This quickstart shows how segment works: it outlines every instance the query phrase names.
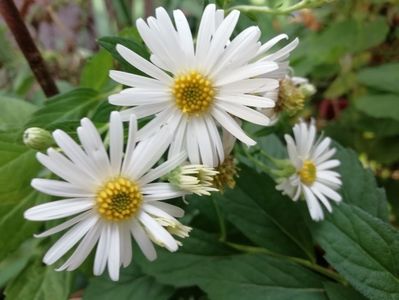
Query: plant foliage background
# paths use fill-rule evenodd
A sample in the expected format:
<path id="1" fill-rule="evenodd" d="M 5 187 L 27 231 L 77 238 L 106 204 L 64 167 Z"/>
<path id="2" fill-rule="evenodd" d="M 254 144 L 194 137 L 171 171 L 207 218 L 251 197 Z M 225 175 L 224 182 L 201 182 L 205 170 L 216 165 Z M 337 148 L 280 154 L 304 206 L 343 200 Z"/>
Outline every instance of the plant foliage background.
<path id="1" fill-rule="evenodd" d="M 117 43 L 125 45 L 144 56 L 149 56 L 134 26 L 134 20 L 151 10 L 151 1 L 44 1 L 16 1 L 61 91 L 49 100 L 44 96 L 4 23 L 0 23 L 0 255 L 0 288 L 6 299 L 175 299 L 302 299 L 306 300 L 373 299 L 399 299 L 399 233 L 397 229 L 399 210 L 399 8 L 394 1 L 372 0 L 327 1 L 314 8 L 311 1 L 300 10 L 285 10 L 299 1 L 241 1 L 217 0 L 216 4 L 227 9 L 236 5 L 267 5 L 272 9 L 268 12 L 248 10 L 242 13 L 238 27 L 242 29 L 255 24 L 261 28 L 264 40 L 282 32 L 300 37 L 300 45 L 293 53 L 291 62 L 295 75 L 308 77 L 318 90 L 301 115 L 305 118 L 314 116 L 320 129 L 335 140 L 341 165 L 343 203 L 334 206 L 334 212 L 318 223 L 311 221 L 303 203 L 294 203 L 276 191 L 274 181 L 254 164 L 248 157 L 260 159 L 260 149 L 276 157 L 286 156 L 281 137 L 290 130 L 292 123 L 284 122 L 265 128 L 247 126 L 259 143 L 246 153 L 239 146 L 234 150 L 241 167 L 236 188 L 210 197 L 189 197 L 184 221 L 195 229 L 179 251 L 171 254 L 158 248 L 159 258 L 154 262 L 147 262 L 139 251 L 134 251 L 132 264 L 122 271 L 120 282 L 111 282 L 107 276 L 92 278 L 90 258 L 76 273 L 57 272 L 41 263 L 41 259 L 52 240 L 33 240 L 33 234 L 39 232 L 45 224 L 24 221 L 22 212 L 37 203 L 50 200 L 31 189 L 29 181 L 43 171 L 35 158 L 35 151 L 22 144 L 22 133 L 26 128 L 35 126 L 51 130 L 61 128 L 73 135 L 81 117 L 88 116 L 100 127 L 107 122 L 112 106 L 107 103 L 107 96 L 121 88 L 107 77 L 111 66 L 136 72 L 114 51 Z M 194 0 L 169 0 L 152 3 L 153 7 L 161 5 L 170 10 L 180 8 L 189 14 L 191 28 L 196 28 L 205 2 Z"/>

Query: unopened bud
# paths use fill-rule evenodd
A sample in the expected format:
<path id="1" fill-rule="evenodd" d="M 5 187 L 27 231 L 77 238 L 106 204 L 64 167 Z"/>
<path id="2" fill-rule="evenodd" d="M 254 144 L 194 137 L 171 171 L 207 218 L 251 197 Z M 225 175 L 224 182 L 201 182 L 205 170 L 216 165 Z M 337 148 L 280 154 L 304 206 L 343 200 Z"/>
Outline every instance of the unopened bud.
<path id="1" fill-rule="evenodd" d="M 214 168 L 203 165 L 185 165 L 177 168 L 171 172 L 167 176 L 167 180 L 174 185 L 179 188 L 186 191 L 199 195 L 210 195 L 210 192 L 218 190 L 213 187 L 213 182 L 214 178 L 218 173 Z"/>
<path id="2" fill-rule="evenodd" d="M 54 141 L 52 136 L 51 133 L 44 129 L 36 127 L 32 127 L 27 129 L 26 129 L 23 134 L 23 140 L 24 144 L 33 149 L 40 151 L 45 150 L 50 147 L 54 145 Z"/>

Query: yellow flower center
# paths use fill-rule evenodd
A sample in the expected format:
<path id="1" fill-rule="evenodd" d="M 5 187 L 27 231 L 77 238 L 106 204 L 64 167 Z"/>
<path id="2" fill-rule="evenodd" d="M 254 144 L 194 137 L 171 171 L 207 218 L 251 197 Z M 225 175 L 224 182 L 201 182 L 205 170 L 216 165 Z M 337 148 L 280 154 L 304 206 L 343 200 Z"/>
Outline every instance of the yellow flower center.
<path id="1" fill-rule="evenodd" d="M 142 201 L 142 195 L 137 184 L 134 182 L 122 177 L 118 177 L 107 182 L 101 187 L 96 195 L 96 199 L 97 209 L 101 216 L 110 221 L 118 221 L 125 220 L 133 216 L 137 212 L 141 205 Z"/>
<path id="2" fill-rule="evenodd" d="M 172 87 L 172 94 L 174 98 L 176 105 L 183 113 L 197 116 L 207 111 L 213 103 L 215 94 L 215 89 L 213 86 L 211 81 L 205 76 L 196 71 L 192 71 L 190 72 L 176 76 Z"/>
<path id="3" fill-rule="evenodd" d="M 311 161 L 309 160 L 305 160 L 303 164 L 302 169 L 298 172 L 301 180 L 305 185 L 309 185 L 313 184 L 316 179 L 316 168 L 315 164 Z"/>

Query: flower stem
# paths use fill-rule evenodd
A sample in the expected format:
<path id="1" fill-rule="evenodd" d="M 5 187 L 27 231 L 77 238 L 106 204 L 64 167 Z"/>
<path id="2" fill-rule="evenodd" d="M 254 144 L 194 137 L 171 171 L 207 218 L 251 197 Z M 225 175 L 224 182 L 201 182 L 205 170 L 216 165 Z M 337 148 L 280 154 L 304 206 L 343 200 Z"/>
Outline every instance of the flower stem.
<path id="1" fill-rule="evenodd" d="M 220 235 L 219 240 L 223 242 L 226 240 L 226 230 L 225 221 L 223 216 L 220 210 L 219 205 L 214 197 L 212 197 L 212 202 L 215 208 L 215 209 L 218 219 L 220 230 Z"/>
<path id="2" fill-rule="evenodd" d="M 279 254 L 264 248 L 246 245 L 238 244 L 230 242 L 224 242 L 229 246 L 235 249 L 243 252 L 255 254 L 256 253 L 264 254 L 276 257 L 285 259 L 299 265 L 303 266 L 319 273 L 344 285 L 347 285 L 347 281 L 339 274 L 333 271 L 323 267 L 304 259 Z"/>
<path id="3" fill-rule="evenodd" d="M 50 97 L 59 93 L 58 89 L 46 66 L 44 61 L 20 15 L 18 10 L 13 1 L 14 0 L 0 0 L 0 13 L 3 17 L 7 25 L 11 31 L 20 48 L 29 64 L 31 69 L 40 85 L 46 96 Z"/>
<path id="4" fill-rule="evenodd" d="M 235 10 L 233 9 L 239 10 L 243 12 L 254 12 L 270 14 L 277 15 L 284 14 L 288 14 L 295 11 L 306 8 L 310 8 L 318 6 L 323 4 L 329 1 L 330 0 L 303 0 L 299 2 L 290 6 L 282 8 L 271 8 L 267 6 L 240 5 L 235 6 L 231 7 L 228 11 Z"/>

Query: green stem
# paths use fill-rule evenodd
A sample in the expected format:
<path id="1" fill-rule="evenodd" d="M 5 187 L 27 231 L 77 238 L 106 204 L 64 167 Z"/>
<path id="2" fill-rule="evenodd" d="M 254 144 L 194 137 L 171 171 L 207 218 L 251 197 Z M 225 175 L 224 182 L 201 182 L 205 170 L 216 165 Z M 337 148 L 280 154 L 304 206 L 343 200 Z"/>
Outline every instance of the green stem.
<path id="1" fill-rule="evenodd" d="M 249 153 L 248 149 L 244 146 L 243 145 L 243 150 L 247 158 L 251 161 L 264 172 L 268 174 L 271 174 L 271 170 L 267 165 L 255 158 Z"/>
<path id="2" fill-rule="evenodd" d="M 226 230 L 225 221 L 223 216 L 220 210 L 219 205 L 214 197 L 212 197 L 212 202 L 215 208 L 215 209 L 218 219 L 220 230 L 220 235 L 219 240 L 223 242 L 226 240 Z"/>
<path id="3" fill-rule="evenodd" d="M 239 10 L 243 12 L 254 12 L 270 14 L 278 15 L 281 14 L 288 14 L 290 13 L 301 9 L 315 7 L 327 2 L 326 0 L 314 1 L 316 0 L 303 0 L 293 5 L 289 6 L 285 8 L 280 8 L 274 9 L 267 6 L 263 6 L 243 5 L 239 5 L 231 7 L 228 11 L 235 10 L 233 9 Z"/>
<path id="4" fill-rule="evenodd" d="M 305 267 L 317 272 L 342 284 L 347 285 L 346 280 L 339 274 L 333 271 L 326 268 L 320 266 L 307 260 L 295 257 L 287 256 L 279 254 L 264 248 L 238 244 L 229 242 L 224 242 L 229 246 L 237 250 L 248 253 L 259 253 L 269 255 L 274 257 L 283 258 L 287 260 Z"/>

